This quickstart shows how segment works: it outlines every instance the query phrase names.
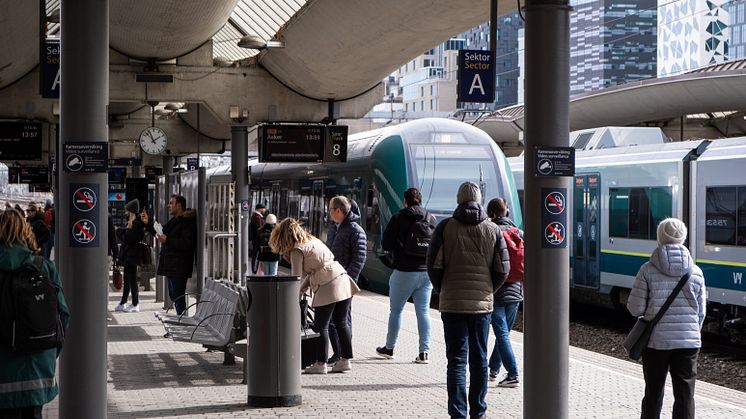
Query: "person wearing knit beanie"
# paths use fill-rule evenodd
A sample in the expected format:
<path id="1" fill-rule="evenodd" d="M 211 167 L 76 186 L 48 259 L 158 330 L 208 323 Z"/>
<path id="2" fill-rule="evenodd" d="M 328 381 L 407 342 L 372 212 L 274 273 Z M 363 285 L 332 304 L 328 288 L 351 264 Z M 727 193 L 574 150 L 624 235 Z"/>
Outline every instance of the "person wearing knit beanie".
<path id="1" fill-rule="evenodd" d="M 481 204 L 482 200 L 482 195 L 479 186 L 472 182 L 464 182 L 459 188 L 457 194 L 457 202 L 459 205 L 466 202 L 473 201 Z"/>
<path id="2" fill-rule="evenodd" d="M 659 246 L 670 244 L 683 244 L 687 236 L 687 227 L 682 221 L 676 218 L 667 218 L 660 222 L 657 229 L 657 241 Z"/>
<path id="3" fill-rule="evenodd" d="M 134 214 L 138 214 L 139 212 L 140 205 L 139 200 L 136 198 L 126 203 L 125 208 L 125 210 L 130 212 Z"/>

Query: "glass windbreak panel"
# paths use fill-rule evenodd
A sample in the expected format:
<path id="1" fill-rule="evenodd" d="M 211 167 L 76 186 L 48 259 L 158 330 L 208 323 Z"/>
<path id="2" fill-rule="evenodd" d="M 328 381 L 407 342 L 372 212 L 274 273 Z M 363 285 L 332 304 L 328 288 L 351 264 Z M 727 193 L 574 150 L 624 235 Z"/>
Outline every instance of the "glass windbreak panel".
<path id="1" fill-rule="evenodd" d="M 629 189 L 625 188 L 610 188 L 609 193 L 610 193 L 609 204 L 610 211 L 609 220 L 609 233 L 610 237 L 627 237 L 628 233 L 628 221 L 629 199 Z"/>
<path id="2" fill-rule="evenodd" d="M 738 227 L 737 234 L 737 246 L 746 246 L 746 187 L 738 187 L 738 206 L 737 223 Z"/>
<path id="3" fill-rule="evenodd" d="M 631 188 L 629 195 L 629 210 L 628 214 L 629 218 L 629 238 L 642 239 L 649 239 L 650 215 L 650 210 L 649 199 L 644 188 Z"/>
<path id="4" fill-rule="evenodd" d="M 573 147 L 577 150 L 583 150 L 586 146 L 592 137 L 594 133 L 595 132 L 592 132 L 588 133 L 584 133 L 579 135 L 575 141 L 573 145 Z"/>
<path id="5" fill-rule="evenodd" d="M 732 245 L 736 245 L 736 193 L 737 189 L 734 187 L 720 187 L 716 188 L 707 188 L 706 193 L 706 242 L 714 244 Z"/>
<path id="6" fill-rule="evenodd" d="M 409 148 L 415 164 L 415 183 L 420 188 L 423 198 L 423 206 L 431 211 L 451 212 L 456 206 L 455 196 L 460 184 L 466 181 L 471 181 L 481 185 L 483 200 L 487 200 L 503 195 L 494 154 L 489 146 L 466 145 L 426 144 L 412 144 Z"/>
<path id="7" fill-rule="evenodd" d="M 673 215 L 672 190 L 670 187 L 654 187 L 647 190 L 650 206 L 650 231 L 649 240 L 657 239 L 657 226 L 663 219 L 671 217 Z"/>

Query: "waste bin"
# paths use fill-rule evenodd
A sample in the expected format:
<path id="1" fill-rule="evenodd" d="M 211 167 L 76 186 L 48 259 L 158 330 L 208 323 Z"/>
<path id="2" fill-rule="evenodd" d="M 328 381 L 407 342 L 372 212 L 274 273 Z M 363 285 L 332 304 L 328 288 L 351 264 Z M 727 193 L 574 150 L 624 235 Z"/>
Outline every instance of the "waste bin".
<path id="1" fill-rule="evenodd" d="M 255 407 L 267 407 L 296 406 L 301 404 L 301 353 L 299 292 L 300 282 L 298 276 L 247 276 L 246 284 L 250 297 L 250 306 L 247 313 L 247 371 L 248 405 Z"/>

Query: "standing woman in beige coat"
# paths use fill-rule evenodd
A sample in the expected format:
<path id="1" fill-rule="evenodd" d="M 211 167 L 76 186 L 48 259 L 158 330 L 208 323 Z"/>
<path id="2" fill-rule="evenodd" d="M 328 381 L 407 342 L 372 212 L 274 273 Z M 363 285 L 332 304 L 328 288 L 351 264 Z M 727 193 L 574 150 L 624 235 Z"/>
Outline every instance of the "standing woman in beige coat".
<path id="1" fill-rule="evenodd" d="M 331 372 L 345 372 L 351 369 L 350 360 L 353 356 L 350 331 L 347 326 L 347 314 L 352 296 L 360 290 L 340 264 L 334 260 L 333 254 L 325 244 L 302 228 L 298 221 L 290 217 L 281 222 L 273 229 L 269 243 L 273 252 L 281 254 L 290 261 L 293 275 L 297 275 L 302 279 L 301 288 L 301 295 L 310 290 L 313 299 L 311 305 L 315 310 L 314 331 L 320 334 L 316 355 L 317 362 L 304 370 L 308 374 L 327 374 L 328 329 L 330 321 L 334 321 L 341 345 L 341 359 L 332 365 Z"/>

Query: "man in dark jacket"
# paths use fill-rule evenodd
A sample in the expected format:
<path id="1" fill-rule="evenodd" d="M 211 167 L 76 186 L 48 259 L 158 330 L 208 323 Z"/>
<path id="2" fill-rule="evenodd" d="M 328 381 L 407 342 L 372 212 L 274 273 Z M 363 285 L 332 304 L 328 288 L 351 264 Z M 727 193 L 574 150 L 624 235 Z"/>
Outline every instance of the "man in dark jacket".
<path id="1" fill-rule="evenodd" d="M 510 275 L 494 295 L 494 307 L 491 322 L 496 338 L 495 345 L 489 360 L 489 381 L 496 381 L 500 367 L 504 365 L 507 372 L 506 377 L 498 383 L 499 387 L 515 388 L 519 386 L 518 368 L 509 335 L 514 323 L 519 306 L 523 299 L 523 276 L 517 268 L 515 272 L 511 271 Z M 487 209 L 488 215 L 501 231 L 512 230 L 517 234 L 507 237 L 512 237 L 520 243 L 514 243 L 513 250 L 522 245 L 523 233 L 508 216 L 507 202 L 502 198 L 494 198 L 489 203 Z M 519 255 L 511 254 L 511 262 L 514 267 L 516 262 L 523 259 L 512 260 Z"/>
<path id="2" fill-rule="evenodd" d="M 36 203 L 30 202 L 28 207 L 26 210 L 26 218 L 31 227 L 37 242 L 37 246 L 43 251 L 44 247 L 51 237 L 50 231 L 45 222 L 43 213 L 38 210 Z"/>
<path id="3" fill-rule="evenodd" d="M 333 222 L 328 229 L 326 244 L 334 255 L 336 261 L 340 263 L 346 270 L 348 275 L 357 283 L 367 257 L 367 237 L 365 232 L 359 224 L 359 209 L 356 203 L 343 196 L 335 196 L 329 202 L 328 207 L 329 215 Z M 336 329 L 331 323 L 328 330 L 333 351 L 333 356 L 329 359 L 329 363 L 333 363 L 340 359 L 341 348 Z M 347 318 L 348 331 L 352 332 L 351 319 L 351 311 L 348 309 Z"/>
<path id="4" fill-rule="evenodd" d="M 165 276 L 168 284 L 169 296 L 175 307 L 177 314 L 181 314 L 186 310 L 185 293 L 188 278 L 192 275 L 196 245 L 197 225 L 193 211 L 186 211 L 186 199 L 179 195 L 171 195 L 168 205 L 169 214 L 173 216 L 163 227 L 163 234 L 157 234 L 152 223 L 149 223 L 147 212 L 141 213 L 141 218 L 149 231 L 157 237 L 161 244 L 157 274 Z"/>
<path id="5" fill-rule="evenodd" d="M 392 217 L 385 229 L 381 243 L 383 250 L 391 252 L 393 256 L 393 271 L 389 280 L 389 288 L 390 310 L 386 342 L 384 346 L 376 348 L 376 352 L 385 358 L 394 359 L 394 349 L 400 329 L 402 312 L 408 299 L 412 297 L 415 307 L 415 311 L 418 323 L 419 345 L 419 353 L 414 363 L 429 364 L 430 328 L 429 308 L 432 290 L 432 285 L 427 274 L 426 257 L 406 251 L 406 242 L 409 236 L 416 234 L 412 230 L 414 223 L 423 221 L 427 224 L 429 235 L 436 228 L 437 220 L 421 206 L 422 196 L 420 190 L 411 187 L 404 192 L 404 208 Z"/>
<path id="6" fill-rule="evenodd" d="M 504 237 L 495 224 L 489 220 L 481 204 L 482 196 L 479 186 L 471 182 L 465 182 L 459 188 L 457 195 L 457 206 L 452 217 L 442 221 L 435 230 L 427 255 L 428 273 L 434 288 L 439 294 L 439 308 L 443 322 L 446 347 L 447 369 L 448 412 L 452 418 L 481 417 L 485 414 L 487 407 L 485 400 L 488 378 L 487 348 L 494 292 L 500 288 L 506 279 L 510 269 L 510 262 Z M 467 405 L 466 378 L 466 366 L 468 362 L 470 372 L 470 385 Z"/>

